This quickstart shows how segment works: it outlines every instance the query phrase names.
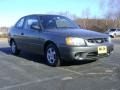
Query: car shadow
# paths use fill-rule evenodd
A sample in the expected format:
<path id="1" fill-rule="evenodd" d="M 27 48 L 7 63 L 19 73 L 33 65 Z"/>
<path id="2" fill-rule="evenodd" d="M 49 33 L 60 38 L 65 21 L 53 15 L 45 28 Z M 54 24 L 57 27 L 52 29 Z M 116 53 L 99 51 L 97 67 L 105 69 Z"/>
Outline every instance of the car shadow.
<path id="1" fill-rule="evenodd" d="M 2 47 L 4 48 L 0 48 L 0 52 L 2 52 L 8 55 L 10 55 L 11 54 L 10 47 Z"/>
<path id="2" fill-rule="evenodd" d="M 13 55 L 11 52 L 10 47 L 2 47 L 4 48 L 0 48 L 0 52 L 1 52 L 8 55 L 19 57 L 22 59 L 22 58 L 26 60 L 35 62 L 43 64 L 46 64 L 43 58 L 43 56 L 31 53 L 23 51 L 18 55 Z"/>
<path id="3" fill-rule="evenodd" d="M 74 61 L 63 61 L 61 65 L 62 66 L 74 66 L 87 64 L 97 61 L 95 60 L 85 60 L 81 61 L 77 60 L 72 60 Z"/>
<path id="4" fill-rule="evenodd" d="M 19 54 L 21 55 L 18 55 L 18 57 L 23 58 L 27 60 L 32 61 L 43 64 L 47 65 L 46 64 L 46 63 L 42 55 L 35 54 L 23 51 Z"/>
<path id="5" fill-rule="evenodd" d="M 18 57 L 22 58 L 26 60 L 35 62 L 47 65 L 45 59 L 44 61 L 44 57 L 40 55 L 35 54 L 23 51 L 19 54 L 21 55 L 15 56 Z M 67 60 L 68 61 L 62 61 L 61 66 L 61 67 L 64 66 L 71 66 L 82 65 L 91 63 L 95 61 L 96 60 L 88 61 L 87 60 L 81 61 L 77 61 L 75 60 L 71 61 Z M 12 55 L 11 52 L 10 47 L 2 47 L 4 48 L 0 48 L 0 52 L 2 52 L 8 55 Z"/>

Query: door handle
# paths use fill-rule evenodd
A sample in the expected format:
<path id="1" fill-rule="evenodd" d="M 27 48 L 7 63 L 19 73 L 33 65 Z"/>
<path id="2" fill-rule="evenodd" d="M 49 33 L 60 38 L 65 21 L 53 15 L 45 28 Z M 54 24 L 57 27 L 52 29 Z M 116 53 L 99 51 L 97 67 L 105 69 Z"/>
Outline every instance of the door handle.
<path id="1" fill-rule="evenodd" d="M 21 33 L 21 35 L 24 35 L 24 33 Z"/>

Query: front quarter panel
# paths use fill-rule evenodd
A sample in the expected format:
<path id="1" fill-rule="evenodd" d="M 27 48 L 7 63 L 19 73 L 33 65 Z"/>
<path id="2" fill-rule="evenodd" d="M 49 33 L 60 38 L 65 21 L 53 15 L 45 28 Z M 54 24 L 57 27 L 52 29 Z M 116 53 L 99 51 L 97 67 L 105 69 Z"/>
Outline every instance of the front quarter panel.
<path id="1" fill-rule="evenodd" d="M 51 32 L 44 32 L 45 42 L 47 41 L 51 41 L 55 44 L 56 44 L 57 47 L 59 47 L 59 45 L 65 45 L 65 40 L 66 36 L 61 35 Z"/>

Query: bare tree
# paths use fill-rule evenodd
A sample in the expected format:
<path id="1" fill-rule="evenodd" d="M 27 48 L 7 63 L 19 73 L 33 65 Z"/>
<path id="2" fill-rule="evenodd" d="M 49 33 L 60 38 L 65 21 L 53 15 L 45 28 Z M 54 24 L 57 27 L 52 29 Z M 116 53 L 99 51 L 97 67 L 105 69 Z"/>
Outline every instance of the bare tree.
<path id="1" fill-rule="evenodd" d="M 87 9 L 83 9 L 82 14 L 83 19 L 84 18 L 88 18 L 86 19 L 90 18 L 91 14 L 91 12 L 89 8 L 85 8 Z"/>
<path id="2" fill-rule="evenodd" d="M 103 12 L 107 12 L 105 14 L 105 18 L 108 19 L 116 19 L 116 20 L 120 19 L 120 7 L 119 3 L 120 5 L 120 0 L 101 0 L 100 5 L 101 10 L 103 10 Z"/>
<path id="3" fill-rule="evenodd" d="M 77 19 L 79 17 L 77 15 L 73 14 L 68 11 L 64 11 L 66 12 L 55 12 L 55 14 L 57 14 L 71 18 L 73 20 Z"/>
<path id="4" fill-rule="evenodd" d="M 105 15 L 104 15 L 107 21 L 108 20 L 109 20 L 114 24 L 110 27 L 120 27 L 120 7 L 119 3 L 120 5 L 120 0 L 101 0 L 101 3 L 100 5 L 101 11 L 102 9 L 104 13 L 105 11 Z M 106 25 L 108 25 L 108 22 L 106 22 Z"/>
<path id="5" fill-rule="evenodd" d="M 87 9 L 83 9 L 82 14 L 82 18 L 86 18 L 83 20 L 83 24 L 84 26 L 82 27 L 87 28 L 89 24 L 88 18 L 89 19 L 91 15 L 91 13 L 89 8 L 85 8 Z"/>

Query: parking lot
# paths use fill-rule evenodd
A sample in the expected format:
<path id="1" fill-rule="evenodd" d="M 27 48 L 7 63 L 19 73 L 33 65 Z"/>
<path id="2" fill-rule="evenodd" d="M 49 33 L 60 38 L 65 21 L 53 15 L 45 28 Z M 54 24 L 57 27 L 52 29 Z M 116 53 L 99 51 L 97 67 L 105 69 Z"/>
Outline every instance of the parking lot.
<path id="1" fill-rule="evenodd" d="M 15 56 L 10 53 L 10 49 L 8 44 L 6 40 L 0 40 L 0 90 L 120 90 L 120 39 L 115 39 L 113 40 L 114 44 L 114 51 L 111 55 L 111 56 L 100 59 L 96 61 L 84 61 L 64 62 L 61 67 L 50 67 L 46 65 L 43 58 L 38 55 L 33 54 L 25 52 L 22 52 L 19 56 Z"/>

